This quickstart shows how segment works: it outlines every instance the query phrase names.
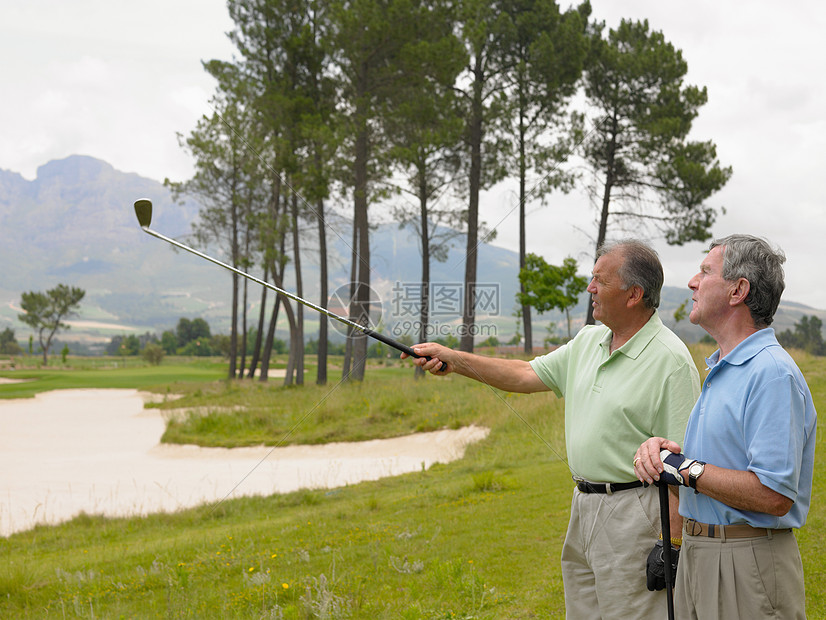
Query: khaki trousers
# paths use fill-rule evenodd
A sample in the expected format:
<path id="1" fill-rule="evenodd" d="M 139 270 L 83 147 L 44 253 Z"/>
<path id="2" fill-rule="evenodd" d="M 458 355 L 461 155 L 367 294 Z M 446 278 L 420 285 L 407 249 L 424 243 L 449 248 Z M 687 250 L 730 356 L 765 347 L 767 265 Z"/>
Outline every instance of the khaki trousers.
<path id="1" fill-rule="evenodd" d="M 759 620 L 767 618 L 787 620 L 805 619 L 805 595 L 801 557 L 793 532 L 774 533 L 770 536 L 726 540 L 688 535 L 684 532 L 675 588 L 675 615 L 678 620 Z"/>
<path id="2" fill-rule="evenodd" d="M 612 495 L 583 493 L 575 489 L 572 501 L 570 521 L 562 552 L 562 568 L 567 620 L 624 620 L 640 618 L 650 619 L 667 618 L 666 590 L 655 592 L 648 591 L 646 583 L 646 560 L 660 533 L 658 489 L 653 486 L 620 491 Z"/>

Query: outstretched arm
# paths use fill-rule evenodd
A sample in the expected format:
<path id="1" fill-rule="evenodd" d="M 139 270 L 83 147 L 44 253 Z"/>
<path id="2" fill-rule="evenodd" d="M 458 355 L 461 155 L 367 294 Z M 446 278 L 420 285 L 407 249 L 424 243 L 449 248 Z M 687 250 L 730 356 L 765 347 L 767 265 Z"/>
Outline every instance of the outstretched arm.
<path id="1" fill-rule="evenodd" d="M 511 392 L 529 393 L 550 390 L 536 374 L 529 362 L 523 360 L 492 358 L 454 350 L 435 343 L 421 343 L 412 347 L 417 354 L 424 357 L 413 358 L 413 362 L 435 375 L 439 376 L 451 373 L 456 373 L 500 389 Z M 439 370 L 443 362 L 448 366 L 443 372 Z M 404 352 L 400 358 L 408 357 Z"/>

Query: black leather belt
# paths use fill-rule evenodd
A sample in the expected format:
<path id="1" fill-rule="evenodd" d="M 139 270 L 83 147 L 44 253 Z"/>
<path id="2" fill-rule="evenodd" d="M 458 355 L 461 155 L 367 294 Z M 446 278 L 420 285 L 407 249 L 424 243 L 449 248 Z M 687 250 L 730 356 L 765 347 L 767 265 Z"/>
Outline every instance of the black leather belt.
<path id="1" fill-rule="evenodd" d="M 615 492 L 642 487 L 643 485 L 642 481 L 637 481 L 625 483 L 615 483 L 605 484 L 588 482 L 588 481 L 579 480 L 577 483 L 577 488 L 584 493 L 592 493 L 611 494 Z"/>

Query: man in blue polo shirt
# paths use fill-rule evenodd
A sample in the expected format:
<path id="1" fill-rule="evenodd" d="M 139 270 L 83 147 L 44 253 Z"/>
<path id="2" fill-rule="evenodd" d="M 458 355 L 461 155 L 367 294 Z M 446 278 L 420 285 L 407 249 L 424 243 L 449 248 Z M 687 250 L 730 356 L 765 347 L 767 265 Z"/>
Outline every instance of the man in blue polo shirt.
<path id="1" fill-rule="evenodd" d="M 701 395 L 690 416 L 684 440 L 684 455 L 676 442 L 656 437 L 643 443 L 633 458 L 638 479 L 649 483 L 662 477 L 668 484 L 679 485 L 680 513 L 684 518 L 684 534 L 675 587 L 675 612 L 680 619 L 725 620 L 740 618 L 806 618 L 802 562 L 793 530 L 804 525 L 811 499 L 816 431 L 816 414 L 811 393 L 797 365 L 778 343 L 770 326 L 784 287 L 782 264 L 786 257 L 764 240 L 744 235 L 733 235 L 715 242 L 688 287 L 694 292 L 690 321 L 705 328 L 720 347 L 707 361 L 709 370 Z"/>

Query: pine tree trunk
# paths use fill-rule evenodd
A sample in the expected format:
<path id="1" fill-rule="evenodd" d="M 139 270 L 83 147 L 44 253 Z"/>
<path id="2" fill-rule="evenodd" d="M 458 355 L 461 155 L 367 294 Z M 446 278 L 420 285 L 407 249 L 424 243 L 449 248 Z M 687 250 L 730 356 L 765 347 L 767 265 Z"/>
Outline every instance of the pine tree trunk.
<path id="1" fill-rule="evenodd" d="M 521 104 L 520 109 L 519 132 L 519 181 L 520 185 L 519 194 L 519 267 L 520 271 L 525 268 L 526 260 L 526 172 L 527 166 L 525 148 L 525 137 L 526 133 L 524 117 L 524 110 L 527 104 Z M 522 317 L 524 337 L 524 354 L 532 355 L 532 330 L 531 307 L 527 304 L 522 304 Z M 524 296 L 526 292 L 524 284 L 520 282 L 520 291 Z M 520 92 L 520 99 L 524 98 L 524 93 Z"/>
<path id="2" fill-rule="evenodd" d="M 353 319 L 352 307 L 355 296 L 356 284 L 356 277 L 358 261 L 358 231 L 354 220 L 353 225 L 353 230 L 350 278 L 348 304 L 348 318 Z M 342 372 L 342 380 L 350 381 L 353 347 L 353 341 L 355 330 L 348 326 Z"/>
<path id="3" fill-rule="evenodd" d="M 483 134 L 482 85 L 481 76 L 483 75 L 482 58 L 477 55 L 474 70 L 476 78 L 473 84 L 473 95 L 469 134 L 470 152 L 469 201 L 467 227 L 467 244 L 466 248 L 464 306 L 460 350 L 473 353 L 475 324 L 475 294 L 477 270 L 478 244 L 478 218 L 479 196 L 481 185 L 481 153 Z"/>
<path id="4" fill-rule="evenodd" d="M 425 342 L 430 340 L 428 332 L 429 316 L 430 253 L 428 211 L 426 179 L 424 173 L 420 170 L 419 181 L 420 217 L 422 257 L 422 268 L 420 322 L 419 342 Z M 425 377 L 425 372 L 420 366 L 415 365 L 414 377 L 417 379 Z"/>
<path id="5" fill-rule="evenodd" d="M 317 204 L 320 264 L 320 306 L 327 309 L 328 305 L 328 284 L 326 234 L 326 224 L 324 214 L 324 200 L 320 199 Z M 322 313 L 319 318 L 319 328 L 317 362 L 317 373 L 316 384 L 325 385 L 327 381 L 328 331 L 328 317 Z"/>
<path id="6" fill-rule="evenodd" d="M 296 385 L 304 385 L 304 333 L 303 314 L 304 307 L 301 303 L 296 305 L 294 322 L 291 322 L 291 343 L 296 346 L 291 346 L 291 360 L 294 355 L 294 362 L 296 374 Z M 296 287 L 296 295 L 300 298 L 304 299 L 301 267 L 299 226 L 298 217 L 298 200 L 297 195 L 293 193 L 291 205 L 293 224 L 293 240 Z M 287 303 L 285 301 L 285 311 L 289 317 L 291 312 L 286 310 Z"/>
<path id="7" fill-rule="evenodd" d="M 248 282 L 245 278 L 243 289 L 242 316 L 241 318 L 242 324 L 240 343 L 240 365 L 237 372 L 238 378 L 243 378 L 245 372 L 246 360 L 247 338 L 247 332 L 248 328 L 247 321 L 248 291 Z"/>
<path id="8" fill-rule="evenodd" d="M 358 238 L 358 257 L 357 282 L 354 302 L 351 306 L 354 316 L 350 319 L 364 326 L 369 325 L 370 295 L 370 258 L 367 183 L 368 174 L 369 142 L 366 121 L 362 120 L 356 140 L 354 164 L 354 221 Z M 352 371 L 350 377 L 358 381 L 363 381 L 365 372 L 367 345 L 367 338 L 362 332 L 355 332 L 353 336 Z M 365 119 L 369 116 L 365 110 L 358 110 L 357 114 L 359 119 Z"/>
<path id="9" fill-rule="evenodd" d="M 253 378 L 257 366 L 260 359 L 262 342 L 266 324 L 266 319 L 267 287 L 262 287 L 259 316 L 256 338 L 252 353 L 248 375 L 248 378 Z M 265 266 L 263 277 L 263 281 L 268 281 L 268 266 Z"/>

